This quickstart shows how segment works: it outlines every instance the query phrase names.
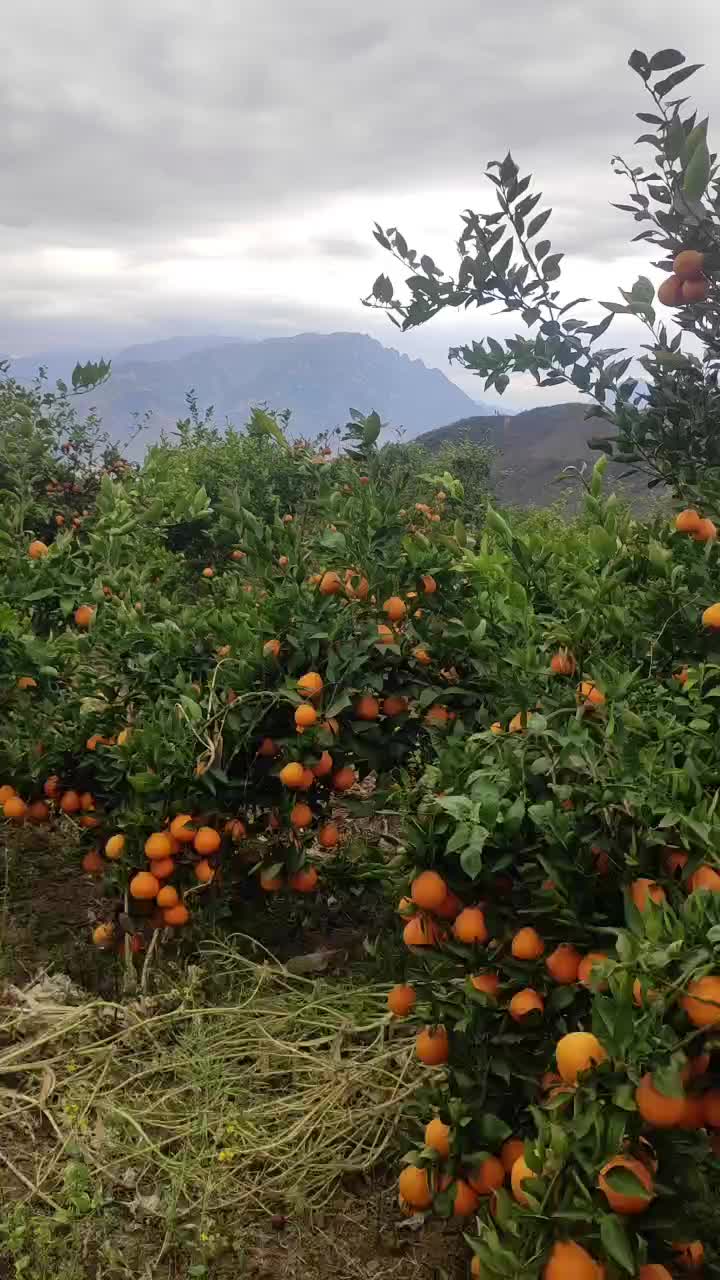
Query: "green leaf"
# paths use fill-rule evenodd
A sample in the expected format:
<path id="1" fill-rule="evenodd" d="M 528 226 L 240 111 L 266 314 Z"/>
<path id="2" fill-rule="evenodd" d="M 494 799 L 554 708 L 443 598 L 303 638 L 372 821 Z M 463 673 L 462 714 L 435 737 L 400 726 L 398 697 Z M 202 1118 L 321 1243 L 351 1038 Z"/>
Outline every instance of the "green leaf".
<path id="1" fill-rule="evenodd" d="M 706 189 L 710 174 L 710 156 L 707 142 L 702 139 L 695 148 L 691 156 L 684 175 L 683 190 L 686 196 L 690 199 L 696 201 L 700 200 Z"/>
<path id="2" fill-rule="evenodd" d="M 485 1140 L 491 1149 L 495 1149 L 512 1134 L 512 1129 L 507 1123 L 492 1113 L 483 1113 L 477 1121 L 477 1131 L 481 1139 Z"/>
<path id="3" fill-rule="evenodd" d="M 644 1185 L 636 1175 L 629 1169 L 618 1166 L 609 1171 L 605 1178 L 610 1187 L 618 1193 L 623 1195 L 641 1197 L 649 1201 L 651 1197 Z"/>
<path id="4" fill-rule="evenodd" d="M 155 774 L 148 771 L 137 774 L 128 777 L 128 782 L 132 789 L 139 794 L 149 793 L 158 790 L 161 786 L 161 779 Z"/>
<path id="5" fill-rule="evenodd" d="M 650 67 L 652 71 L 668 70 L 685 62 L 685 55 L 676 50 L 671 48 L 667 48 L 658 52 L 651 57 L 650 62 Z"/>
<path id="6" fill-rule="evenodd" d="M 636 1273 L 636 1264 L 626 1231 L 619 1218 L 611 1213 L 602 1217 L 600 1225 L 601 1240 L 607 1254 L 624 1270 L 634 1277 Z"/>
<path id="7" fill-rule="evenodd" d="M 657 83 L 654 88 L 655 94 L 659 97 L 663 97 L 679 84 L 683 82 L 701 68 L 703 64 L 694 64 L 683 68 L 673 73 L 663 81 Z"/>

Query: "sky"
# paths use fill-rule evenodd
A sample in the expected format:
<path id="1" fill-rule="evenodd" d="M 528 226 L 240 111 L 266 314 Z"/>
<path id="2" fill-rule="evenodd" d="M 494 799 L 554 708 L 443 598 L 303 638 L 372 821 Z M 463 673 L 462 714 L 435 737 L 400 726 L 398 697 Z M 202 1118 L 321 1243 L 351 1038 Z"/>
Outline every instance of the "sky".
<path id="1" fill-rule="evenodd" d="M 523 172 L 531 171 L 555 212 L 547 233 L 567 255 L 562 289 L 607 299 L 649 269 L 644 246 L 628 246 L 638 227 L 609 203 L 626 195 L 608 163 L 612 154 L 642 157 L 631 145 L 642 128 L 632 112 L 648 108 L 640 81 L 625 64 L 633 46 L 650 53 L 669 45 L 708 65 L 690 83 L 711 124 L 720 104 L 720 9 L 704 0 L 574 0 L 363 0 L 363 4 L 321 0 L 108 0 L 5 0 L 0 187 L 0 350 L 18 355 L 72 346 L 78 354 L 181 334 L 229 333 L 248 338 L 309 331 L 359 330 L 447 372 L 475 398 L 483 398 L 482 383 L 447 363 L 447 347 L 481 336 L 514 332 L 516 321 L 489 310 L 453 313 L 405 336 L 360 302 L 381 270 L 400 283 L 403 274 L 372 239 L 372 223 L 399 227 L 412 245 L 452 271 L 461 210 L 490 207 L 493 197 L 483 174 L 486 163 L 511 149 Z M 509 408 L 541 403 L 549 394 L 520 379 L 504 397 Z"/>

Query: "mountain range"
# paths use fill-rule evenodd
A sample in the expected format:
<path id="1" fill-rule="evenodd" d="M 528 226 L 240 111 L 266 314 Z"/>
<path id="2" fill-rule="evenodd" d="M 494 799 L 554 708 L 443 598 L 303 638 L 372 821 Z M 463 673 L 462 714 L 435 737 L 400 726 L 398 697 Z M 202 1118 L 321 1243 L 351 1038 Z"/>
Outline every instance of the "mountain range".
<path id="1" fill-rule="evenodd" d="M 177 338 L 135 346 L 115 353 L 82 353 L 82 360 L 112 356 L 111 380 L 78 403 L 96 409 L 113 437 L 122 442 L 134 431 L 134 415 L 151 415 L 134 448 L 140 450 L 187 415 L 186 392 L 193 390 L 201 411 L 213 405 L 215 421 L 222 426 L 227 420 L 240 427 L 248 420 L 252 407 L 261 404 L 275 410 L 291 409 L 290 435 L 312 437 L 345 424 L 351 406 L 365 413 L 375 409 L 391 430 L 401 430 L 408 439 L 440 423 L 481 412 L 491 415 L 494 406 L 475 402 L 443 373 L 359 333 L 307 334 L 248 342 L 229 337 Z M 47 367 L 49 380 L 69 377 L 77 355 L 58 351 L 12 361 L 11 371 L 20 379 L 30 380 L 41 362 Z"/>

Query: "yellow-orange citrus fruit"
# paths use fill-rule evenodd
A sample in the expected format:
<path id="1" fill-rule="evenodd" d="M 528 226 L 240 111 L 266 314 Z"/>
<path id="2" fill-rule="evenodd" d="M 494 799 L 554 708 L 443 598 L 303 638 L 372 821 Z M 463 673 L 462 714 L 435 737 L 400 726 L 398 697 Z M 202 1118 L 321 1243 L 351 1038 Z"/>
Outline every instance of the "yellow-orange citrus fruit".
<path id="1" fill-rule="evenodd" d="M 48 555 L 49 551 L 49 547 L 41 540 L 34 540 L 29 544 L 28 551 L 29 557 L 33 560 L 38 560 Z"/>
<path id="2" fill-rule="evenodd" d="M 378 719 L 380 712 L 380 705 L 377 699 L 370 695 L 364 695 L 355 702 L 354 710 L 356 718 L 363 721 L 373 721 Z"/>
<path id="3" fill-rule="evenodd" d="M 298 729 L 303 729 L 311 727 L 316 723 L 318 716 L 315 707 L 310 704 L 302 704 L 296 708 L 294 715 L 295 724 Z"/>
<path id="4" fill-rule="evenodd" d="M 512 954 L 516 959 L 529 960 L 534 960 L 542 956 L 545 950 L 545 943 L 535 929 L 530 927 L 525 927 L 517 932 L 513 937 L 511 946 Z"/>
<path id="5" fill-rule="evenodd" d="M 663 867 L 667 875 L 678 879 L 677 872 L 683 870 L 688 861 L 688 855 L 683 851 L 673 847 L 667 846 L 663 849 L 662 858 Z"/>
<path id="6" fill-rule="evenodd" d="M 412 654 L 416 661 L 421 665 L 426 666 L 430 664 L 431 658 L 427 650 L 424 646 L 417 646 L 412 650 Z"/>
<path id="7" fill-rule="evenodd" d="M 172 821 L 169 828 L 171 836 L 181 844 L 189 844 L 193 842 L 196 833 L 196 829 L 193 825 L 193 820 L 191 815 L 187 814 L 178 814 Z"/>
<path id="8" fill-rule="evenodd" d="M 3 814 L 8 820 L 22 822 L 26 816 L 27 810 L 27 806 L 20 796 L 16 795 L 10 795 L 3 805 Z"/>
<path id="9" fill-rule="evenodd" d="M 325 823 L 318 832 L 318 842 L 324 849 L 331 849 L 336 847 L 339 841 L 339 831 L 335 823 Z"/>
<path id="10" fill-rule="evenodd" d="M 92 940 L 95 945 L 101 948 L 107 948 L 113 944 L 115 931 L 112 923 L 108 922 L 99 924 L 93 929 Z"/>
<path id="11" fill-rule="evenodd" d="M 490 727 L 490 731 L 497 736 L 503 735 L 503 731 L 502 724 L 498 721 L 492 723 Z"/>
<path id="12" fill-rule="evenodd" d="M 390 645 L 396 643 L 396 636 L 393 630 L 385 624 L 378 624 L 377 630 L 378 638 L 378 643 L 382 645 Z"/>
<path id="13" fill-rule="evenodd" d="M 408 711 L 408 699 L 399 695 L 390 695 L 383 700 L 382 709 L 383 713 L 389 717 L 395 717 Z"/>
<path id="14" fill-rule="evenodd" d="M 397 1017 L 404 1017 L 408 1015 L 415 1006 L 417 997 L 415 989 L 411 985 L 401 984 L 392 988 L 388 994 L 387 1001 L 389 1011 Z"/>
<path id="15" fill-rule="evenodd" d="M 695 280 L 702 276 L 704 268 L 704 256 L 702 252 L 692 249 L 683 249 L 676 256 L 673 262 L 673 273 L 682 281 Z"/>
<path id="16" fill-rule="evenodd" d="M 419 914 L 411 917 L 408 921 L 403 931 L 403 940 L 406 946 L 434 946 L 438 940 L 438 932 L 434 923 L 428 918 Z"/>
<path id="17" fill-rule="evenodd" d="M 678 1097 L 671 1097 L 662 1093 L 654 1086 L 652 1074 L 647 1072 L 642 1078 L 635 1092 L 635 1098 L 638 1110 L 643 1119 L 652 1126 L 658 1128 L 673 1128 L 680 1122 L 684 1112 L 685 1104 L 684 1094 Z"/>
<path id="18" fill-rule="evenodd" d="M 703 626 L 709 629 L 720 629 L 720 603 L 715 603 L 705 609 L 702 615 L 702 622 Z"/>
<path id="19" fill-rule="evenodd" d="M 178 903 L 163 911 L 163 919 L 166 925 L 177 927 L 187 924 L 190 918 L 190 914 L 188 908 L 182 903 Z"/>
<path id="20" fill-rule="evenodd" d="M 434 911 L 444 902 L 448 892 L 447 884 L 437 872 L 429 870 L 421 873 L 412 883 L 411 892 L 412 901 L 419 907 L 425 910 Z"/>
<path id="21" fill-rule="evenodd" d="M 641 877 L 632 882 L 630 889 L 631 897 L 634 904 L 639 911 L 643 912 L 647 909 L 649 902 L 659 905 L 667 899 L 664 889 L 650 878 Z"/>
<path id="22" fill-rule="evenodd" d="M 27 676 L 22 676 L 17 679 L 16 684 L 18 689 L 23 690 L 27 690 L 33 688 L 37 688 L 37 682 L 33 677 Z"/>
<path id="23" fill-rule="evenodd" d="M 452 891 L 448 891 L 444 899 L 435 909 L 435 914 L 442 919 L 451 921 L 455 919 L 462 909 L 462 903 L 458 897 Z"/>
<path id="24" fill-rule="evenodd" d="M 333 759 L 329 752 L 325 750 L 322 753 L 318 762 L 312 768 L 312 772 L 315 778 L 321 778 L 327 776 L 332 773 L 333 767 Z"/>
<path id="25" fill-rule="evenodd" d="M 581 961 L 578 968 L 578 981 L 592 990 L 603 991 L 607 989 L 607 981 L 598 979 L 596 968 L 609 959 L 608 954 L 596 952 L 590 952 Z"/>
<path id="26" fill-rule="evenodd" d="M 431 707 L 425 715 L 424 719 L 425 723 L 432 727 L 439 728 L 445 728 L 454 717 L 454 714 L 448 711 L 447 707 L 438 704 Z"/>
<path id="27" fill-rule="evenodd" d="M 688 886 L 691 892 L 703 890 L 715 893 L 720 892 L 720 874 L 714 869 L 708 865 L 702 864 L 688 880 Z"/>
<path id="28" fill-rule="evenodd" d="M 720 1024 L 720 976 L 709 975 L 690 983 L 681 1003 L 691 1023 L 697 1027 L 707 1027 Z"/>
<path id="29" fill-rule="evenodd" d="M 692 534 L 694 540 L 701 543 L 706 543 L 714 540 L 717 536 L 717 529 L 713 521 L 708 518 L 700 519 Z"/>
<path id="30" fill-rule="evenodd" d="M 314 892 L 317 888 L 319 877 L 318 870 L 314 867 L 304 867 L 293 874 L 290 878 L 288 883 L 291 890 L 298 893 L 304 894 Z"/>
<path id="31" fill-rule="evenodd" d="M 221 837 L 219 833 L 211 827 L 203 826 L 198 829 L 194 837 L 193 845 L 197 853 L 205 856 L 214 854 L 220 848 L 221 842 Z"/>
<path id="32" fill-rule="evenodd" d="M 426 1126 L 424 1137 L 425 1145 L 437 1153 L 443 1159 L 449 1158 L 451 1130 L 439 1117 L 435 1117 Z"/>
<path id="33" fill-rule="evenodd" d="M 536 1012 L 543 1013 L 544 1009 L 544 1001 L 542 995 L 530 988 L 525 988 L 514 995 L 509 1003 L 508 1012 L 515 1022 L 521 1022 L 529 1015 Z"/>
<path id="34" fill-rule="evenodd" d="M 681 1129 L 696 1130 L 704 1127 L 710 1123 L 707 1117 L 705 1105 L 708 1095 L 691 1094 L 686 1094 L 682 1117 L 678 1122 L 677 1127 Z"/>
<path id="35" fill-rule="evenodd" d="M 704 300 L 707 296 L 708 292 L 708 285 L 706 280 L 701 279 L 683 281 L 681 291 L 681 296 L 683 304 L 688 304 Z"/>
<path id="36" fill-rule="evenodd" d="M 272 759 L 276 757 L 278 753 L 278 749 L 277 744 L 270 738 L 266 737 L 261 740 L 257 753 L 258 756 L 265 759 Z"/>
<path id="37" fill-rule="evenodd" d="M 164 880 L 170 877 L 173 873 L 175 869 L 175 864 L 172 857 L 161 859 L 157 859 L 152 862 L 152 872 L 158 880 Z"/>
<path id="38" fill-rule="evenodd" d="M 102 872 L 104 863 L 96 848 L 87 852 L 83 857 L 81 864 L 83 870 L 89 874 L 98 874 Z"/>
<path id="39" fill-rule="evenodd" d="M 430 574 L 426 574 L 421 577 L 421 585 L 422 589 L 425 594 L 435 594 L 437 591 L 437 583 L 434 577 Z"/>
<path id="40" fill-rule="evenodd" d="M 633 983 L 633 1000 L 636 1005 L 641 1008 L 649 1005 L 659 998 L 660 993 L 653 989 L 648 988 L 640 979 L 635 979 Z"/>
<path id="41" fill-rule="evenodd" d="M 638 1280 L 672 1280 L 671 1274 L 663 1265 L 650 1263 L 642 1266 L 638 1274 Z"/>
<path id="42" fill-rule="evenodd" d="M 270 639 L 263 646 L 263 654 L 267 657 L 278 658 L 281 650 L 281 645 L 279 639 Z"/>
<path id="43" fill-rule="evenodd" d="M 652 1174 L 640 1160 L 620 1155 L 610 1160 L 603 1166 L 598 1179 L 598 1187 L 605 1196 L 612 1211 L 624 1215 L 636 1215 L 646 1211 L 654 1197 Z M 624 1169 L 633 1175 L 641 1185 L 637 1193 L 623 1193 L 614 1189 L 607 1176 L 617 1169 Z"/>
<path id="44" fill-rule="evenodd" d="M 281 877 L 276 875 L 272 875 L 267 871 L 261 871 L 259 879 L 261 889 L 265 892 L 272 893 L 279 892 L 283 886 L 283 882 Z"/>
<path id="45" fill-rule="evenodd" d="M 160 859 L 164 859 L 171 856 L 173 847 L 170 836 L 163 832 L 156 832 L 149 836 L 145 843 L 144 847 L 145 855 L 149 860 Z"/>
<path id="46" fill-rule="evenodd" d="M 516 1202 L 522 1205 L 526 1205 L 529 1203 L 527 1195 L 522 1187 L 523 1182 L 528 1179 L 533 1179 L 541 1176 L 531 1169 L 527 1164 L 523 1153 L 513 1164 L 511 1175 L 511 1182 L 512 1192 Z"/>
<path id="47" fill-rule="evenodd" d="M 441 1184 L 441 1190 L 446 1190 L 450 1187 L 453 1212 L 453 1217 L 458 1218 L 467 1217 L 476 1212 L 478 1205 L 478 1196 L 464 1179 L 458 1178 L 451 1180 L 449 1176 L 442 1179 Z"/>
<path id="48" fill-rule="evenodd" d="M 550 666 L 553 673 L 568 676 L 574 675 L 576 668 L 576 664 L 574 656 L 566 649 L 561 649 L 552 656 Z"/>
<path id="49" fill-rule="evenodd" d="M 543 1274 L 543 1280 L 604 1280 L 605 1271 L 582 1246 L 573 1241 L 557 1241 L 552 1247 Z"/>
<path id="50" fill-rule="evenodd" d="M 475 1167 L 468 1176 L 469 1184 L 478 1195 L 490 1195 L 501 1187 L 505 1180 L 505 1170 L 500 1160 L 494 1156 L 488 1156 L 480 1165 Z"/>
<path id="51" fill-rule="evenodd" d="M 487 972 L 482 974 L 470 976 L 470 982 L 474 989 L 484 994 L 493 1000 L 497 1000 L 500 983 L 499 974 L 492 972 Z"/>
<path id="52" fill-rule="evenodd" d="M 81 808 L 81 799 L 77 792 L 73 790 L 69 790 L 62 794 L 59 802 L 61 810 L 67 814 L 71 814 L 79 812 Z"/>
<path id="53" fill-rule="evenodd" d="M 676 1259 L 677 1264 L 683 1271 L 695 1271 L 701 1269 L 704 1259 L 705 1252 L 703 1243 L 697 1240 L 690 1242 L 673 1242 L 671 1247 Z"/>
<path id="54" fill-rule="evenodd" d="M 576 1084 L 579 1074 L 607 1060 L 607 1053 L 597 1038 L 590 1032 L 572 1032 L 561 1038 L 556 1045 L 555 1055 L 559 1073 L 566 1084 Z"/>
<path id="55" fill-rule="evenodd" d="M 447 1032 L 444 1026 L 426 1027 L 417 1034 L 415 1050 L 417 1058 L 425 1065 L 435 1066 L 447 1063 L 449 1056 L 449 1042 Z"/>
<path id="56" fill-rule="evenodd" d="M 676 274 L 671 274 L 662 282 L 657 291 L 657 297 L 660 303 L 666 306 L 679 306 L 682 299 L 682 289 L 683 281 Z"/>
<path id="57" fill-rule="evenodd" d="M 0 804 L 4 804 L 6 800 L 17 794 L 14 788 L 8 784 L 5 784 L 0 787 Z M 45 794 L 49 794 L 47 790 Z"/>
<path id="58" fill-rule="evenodd" d="M 466 907 L 457 917 L 453 925 L 453 932 L 458 941 L 468 944 L 479 943 L 486 943 L 489 939 L 489 935 L 484 914 L 480 908 L 474 907 Z"/>
<path id="59" fill-rule="evenodd" d="M 398 622 L 404 619 L 407 613 L 407 606 L 400 596 L 391 596 L 384 602 L 383 607 L 384 612 L 391 622 Z"/>
<path id="60" fill-rule="evenodd" d="M 567 944 L 560 944 L 546 959 L 546 966 L 552 978 L 559 984 L 572 984 L 577 981 L 579 967 L 582 957 L 574 946 Z"/>
<path id="61" fill-rule="evenodd" d="M 89 627 L 93 619 L 95 610 L 90 606 L 86 605 L 81 605 L 75 610 L 74 617 L 75 622 L 78 627 L 85 628 Z"/>
<path id="62" fill-rule="evenodd" d="M 524 1154 L 524 1141 L 516 1136 L 505 1141 L 502 1146 L 500 1152 L 500 1159 L 506 1175 L 510 1175 L 515 1162 Z"/>
<path id="63" fill-rule="evenodd" d="M 312 811 L 308 805 L 304 803 L 298 803 L 293 806 L 290 815 L 290 821 L 292 826 L 297 829 L 307 828 L 313 822 L 313 816 Z"/>
<path id="64" fill-rule="evenodd" d="M 327 571 L 321 577 L 318 587 L 319 593 L 328 596 L 341 594 L 343 588 L 342 580 L 336 571 Z"/>
<path id="65" fill-rule="evenodd" d="M 105 844 L 105 856 L 111 860 L 115 860 L 121 857 L 124 851 L 126 843 L 125 835 L 117 834 L 110 837 Z"/>
<path id="66" fill-rule="evenodd" d="M 415 1209 L 423 1210 L 429 1208 L 432 1203 L 433 1196 L 428 1177 L 427 1171 L 413 1166 L 408 1166 L 402 1170 L 399 1179 L 399 1193 L 403 1200 Z"/>
<path id="67" fill-rule="evenodd" d="M 308 672 L 298 679 L 297 685 L 298 691 L 308 696 L 313 697 L 318 696 L 322 691 L 324 686 L 322 678 L 317 672 Z"/>
<path id="68" fill-rule="evenodd" d="M 351 767 L 345 766 L 336 772 L 333 777 L 332 784 L 334 789 L 341 792 L 348 791 L 354 786 L 357 779 L 355 772 Z"/>
<path id="69" fill-rule="evenodd" d="M 158 906 L 162 909 L 169 909 L 177 905 L 179 901 L 179 895 L 176 889 L 169 885 L 165 885 L 159 891 L 156 900 Z"/>
<path id="70" fill-rule="evenodd" d="M 304 767 L 299 762 L 292 762 L 284 766 L 280 772 L 279 777 L 282 784 L 291 789 L 302 789 L 304 785 Z"/>
<path id="71" fill-rule="evenodd" d="M 702 1111 L 705 1124 L 710 1128 L 720 1128 L 720 1090 L 711 1090 L 702 1095 Z"/>
<path id="72" fill-rule="evenodd" d="M 599 706 L 604 705 L 606 700 L 605 696 L 597 686 L 591 681 L 582 681 L 578 688 L 578 696 L 592 706 Z"/>
<path id="73" fill-rule="evenodd" d="M 213 880 L 215 873 L 214 869 L 207 860 L 202 859 L 195 864 L 194 869 L 195 878 L 201 883 L 209 883 Z"/>
<path id="74" fill-rule="evenodd" d="M 508 730 L 511 733 L 521 732 L 525 730 L 527 719 L 527 713 L 519 712 L 509 721 Z"/>
<path id="75" fill-rule="evenodd" d="M 45 822 L 49 819 L 50 813 L 48 805 L 42 800 L 36 800 L 29 805 L 27 811 L 27 816 L 30 821 L 41 823 Z"/>
<path id="76" fill-rule="evenodd" d="M 685 533 L 693 533 L 699 524 L 701 518 L 698 512 L 694 509 L 685 509 L 679 512 L 675 519 L 675 528 L 678 532 Z"/>
<path id="77" fill-rule="evenodd" d="M 129 886 L 130 895 L 135 898 L 141 900 L 150 900 L 155 899 L 160 888 L 160 884 L 157 878 L 152 874 L 148 872 L 138 872 L 131 880 Z"/>

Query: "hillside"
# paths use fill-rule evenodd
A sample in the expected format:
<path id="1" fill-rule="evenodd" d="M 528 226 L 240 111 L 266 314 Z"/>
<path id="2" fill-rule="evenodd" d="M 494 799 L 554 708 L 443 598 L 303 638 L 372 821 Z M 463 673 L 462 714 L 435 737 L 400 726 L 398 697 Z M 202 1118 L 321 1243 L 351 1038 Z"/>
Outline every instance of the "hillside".
<path id="1" fill-rule="evenodd" d="M 463 418 L 422 435 L 418 442 L 432 450 L 449 441 L 468 439 L 493 445 L 498 451 L 493 470 L 495 489 L 501 502 L 522 506 L 551 504 L 576 487 L 571 477 L 561 477 L 562 469 L 569 466 L 593 465 L 599 455 L 588 447 L 586 441 L 594 435 L 605 433 L 597 419 L 587 419 L 585 404 L 572 402 L 534 408 L 509 417 L 478 415 Z M 642 476 L 612 482 L 618 492 L 624 492 L 636 504 L 641 500 L 650 501 L 662 495 L 662 490 L 648 491 Z"/>
<path id="2" fill-rule="evenodd" d="M 484 409 L 440 371 L 385 346 L 369 336 L 357 333 L 309 334 L 253 341 L 224 338 L 176 338 L 136 346 L 113 354 L 112 379 L 90 398 L 113 436 L 124 441 L 134 426 L 132 414 L 153 415 L 137 449 L 159 436 L 162 429 L 171 429 L 187 412 L 185 393 L 194 389 L 201 410 L 214 405 L 216 422 L 243 426 L 253 405 L 264 404 L 275 410 L 291 409 L 290 433 L 294 436 L 313 436 L 346 423 L 350 406 L 365 412 L 376 409 L 393 430 L 402 429 L 408 439 L 436 424 Z M 57 355 L 48 363 L 50 376 L 68 376 L 74 362 Z M 13 364 L 17 377 L 31 379 L 36 368 L 31 356 Z"/>

